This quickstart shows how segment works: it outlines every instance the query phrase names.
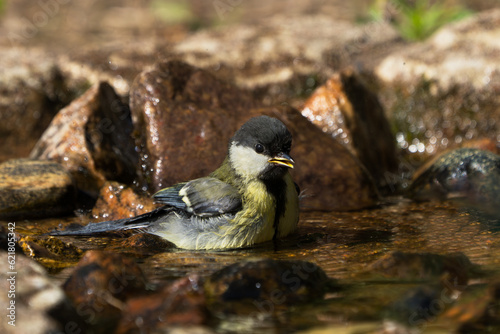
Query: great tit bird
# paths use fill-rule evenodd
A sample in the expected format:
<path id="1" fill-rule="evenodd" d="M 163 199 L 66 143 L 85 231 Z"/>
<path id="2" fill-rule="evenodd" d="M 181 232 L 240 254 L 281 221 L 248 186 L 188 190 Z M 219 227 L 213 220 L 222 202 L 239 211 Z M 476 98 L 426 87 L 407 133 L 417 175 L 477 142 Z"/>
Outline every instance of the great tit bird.
<path id="1" fill-rule="evenodd" d="M 75 230 L 53 231 L 49 235 L 90 235 L 123 230 L 138 229 L 161 237 L 184 249 L 227 249 L 240 248 L 286 236 L 295 231 L 298 221 L 298 188 L 292 179 L 289 170 L 295 165 L 290 155 L 292 135 L 280 120 L 266 116 L 259 116 L 251 119 L 242 126 L 230 140 L 228 154 L 221 166 L 208 176 L 181 183 L 161 190 L 153 195 L 155 201 L 165 205 L 157 209 L 136 217 L 98 223 L 92 223 Z"/>

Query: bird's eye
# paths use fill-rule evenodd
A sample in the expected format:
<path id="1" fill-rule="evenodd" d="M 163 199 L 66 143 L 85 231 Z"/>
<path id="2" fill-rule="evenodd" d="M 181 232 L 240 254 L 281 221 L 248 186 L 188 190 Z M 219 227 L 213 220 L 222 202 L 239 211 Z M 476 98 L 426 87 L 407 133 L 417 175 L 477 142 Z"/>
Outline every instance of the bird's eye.
<path id="1" fill-rule="evenodd" d="M 259 154 L 264 152 L 264 147 L 263 145 L 259 143 L 260 144 L 256 144 L 255 149 L 256 152 L 259 153 Z"/>

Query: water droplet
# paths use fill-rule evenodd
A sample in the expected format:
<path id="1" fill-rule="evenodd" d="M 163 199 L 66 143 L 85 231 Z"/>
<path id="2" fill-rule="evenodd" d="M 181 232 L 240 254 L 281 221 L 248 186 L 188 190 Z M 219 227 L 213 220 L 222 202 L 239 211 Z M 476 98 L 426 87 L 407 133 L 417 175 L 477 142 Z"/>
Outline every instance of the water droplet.
<path id="1" fill-rule="evenodd" d="M 423 153 L 425 150 L 425 145 L 423 143 L 419 143 L 417 146 L 417 148 L 418 152 Z"/>
<path id="2" fill-rule="evenodd" d="M 306 85 L 309 87 L 314 87 L 316 82 L 315 79 L 310 77 L 310 79 L 309 77 L 306 81 Z"/>

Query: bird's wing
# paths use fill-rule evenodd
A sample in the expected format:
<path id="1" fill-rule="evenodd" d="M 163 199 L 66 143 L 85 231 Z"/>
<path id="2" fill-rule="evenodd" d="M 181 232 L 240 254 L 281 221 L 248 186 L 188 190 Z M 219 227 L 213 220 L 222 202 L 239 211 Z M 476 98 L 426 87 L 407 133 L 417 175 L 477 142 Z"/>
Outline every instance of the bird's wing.
<path id="1" fill-rule="evenodd" d="M 218 179 L 211 177 L 203 177 L 186 183 L 182 183 L 159 191 L 153 196 L 156 202 L 178 208 L 199 216 L 213 216 L 228 213 L 232 213 L 240 210 L 242 206 L 241 196 L 236 188 Z"/>

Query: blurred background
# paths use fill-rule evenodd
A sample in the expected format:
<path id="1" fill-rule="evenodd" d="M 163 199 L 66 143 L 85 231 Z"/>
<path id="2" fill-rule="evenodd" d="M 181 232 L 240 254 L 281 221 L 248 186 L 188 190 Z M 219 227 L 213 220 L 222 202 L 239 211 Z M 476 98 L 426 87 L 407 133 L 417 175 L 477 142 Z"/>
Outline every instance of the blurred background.
<path id="1" fill-rule="evenodd" d="M 18 0 L 14 1 L 0 0 L 0 45 L 7 46 L 14 44 L 49 47 L 53 49 L 69 49 L 114 42 L 125 42 L 145 38 L 156 38 L 166 41 L 178 41 L 191 32 L 208 28 L 242 23 L 259 25 L 277 15 L 288 16 L 292 21 L 295 16 L 322 14 L 337 20 L 356 22 L 362 24 L 372 20 L 387 20 L 396 26 L 407 39 L 423 39 L 444 23 L 466 16 L 471 12 L 482 11 L 500 5 L 498 0 L 446 0 L 442 1 L 424 0 L 366 0 L 344 1 L 337 0 L 281 1 L 251 0 L 121 0 L 100 1 L 92 0 L 71 1 L 67 0 Z"/>

